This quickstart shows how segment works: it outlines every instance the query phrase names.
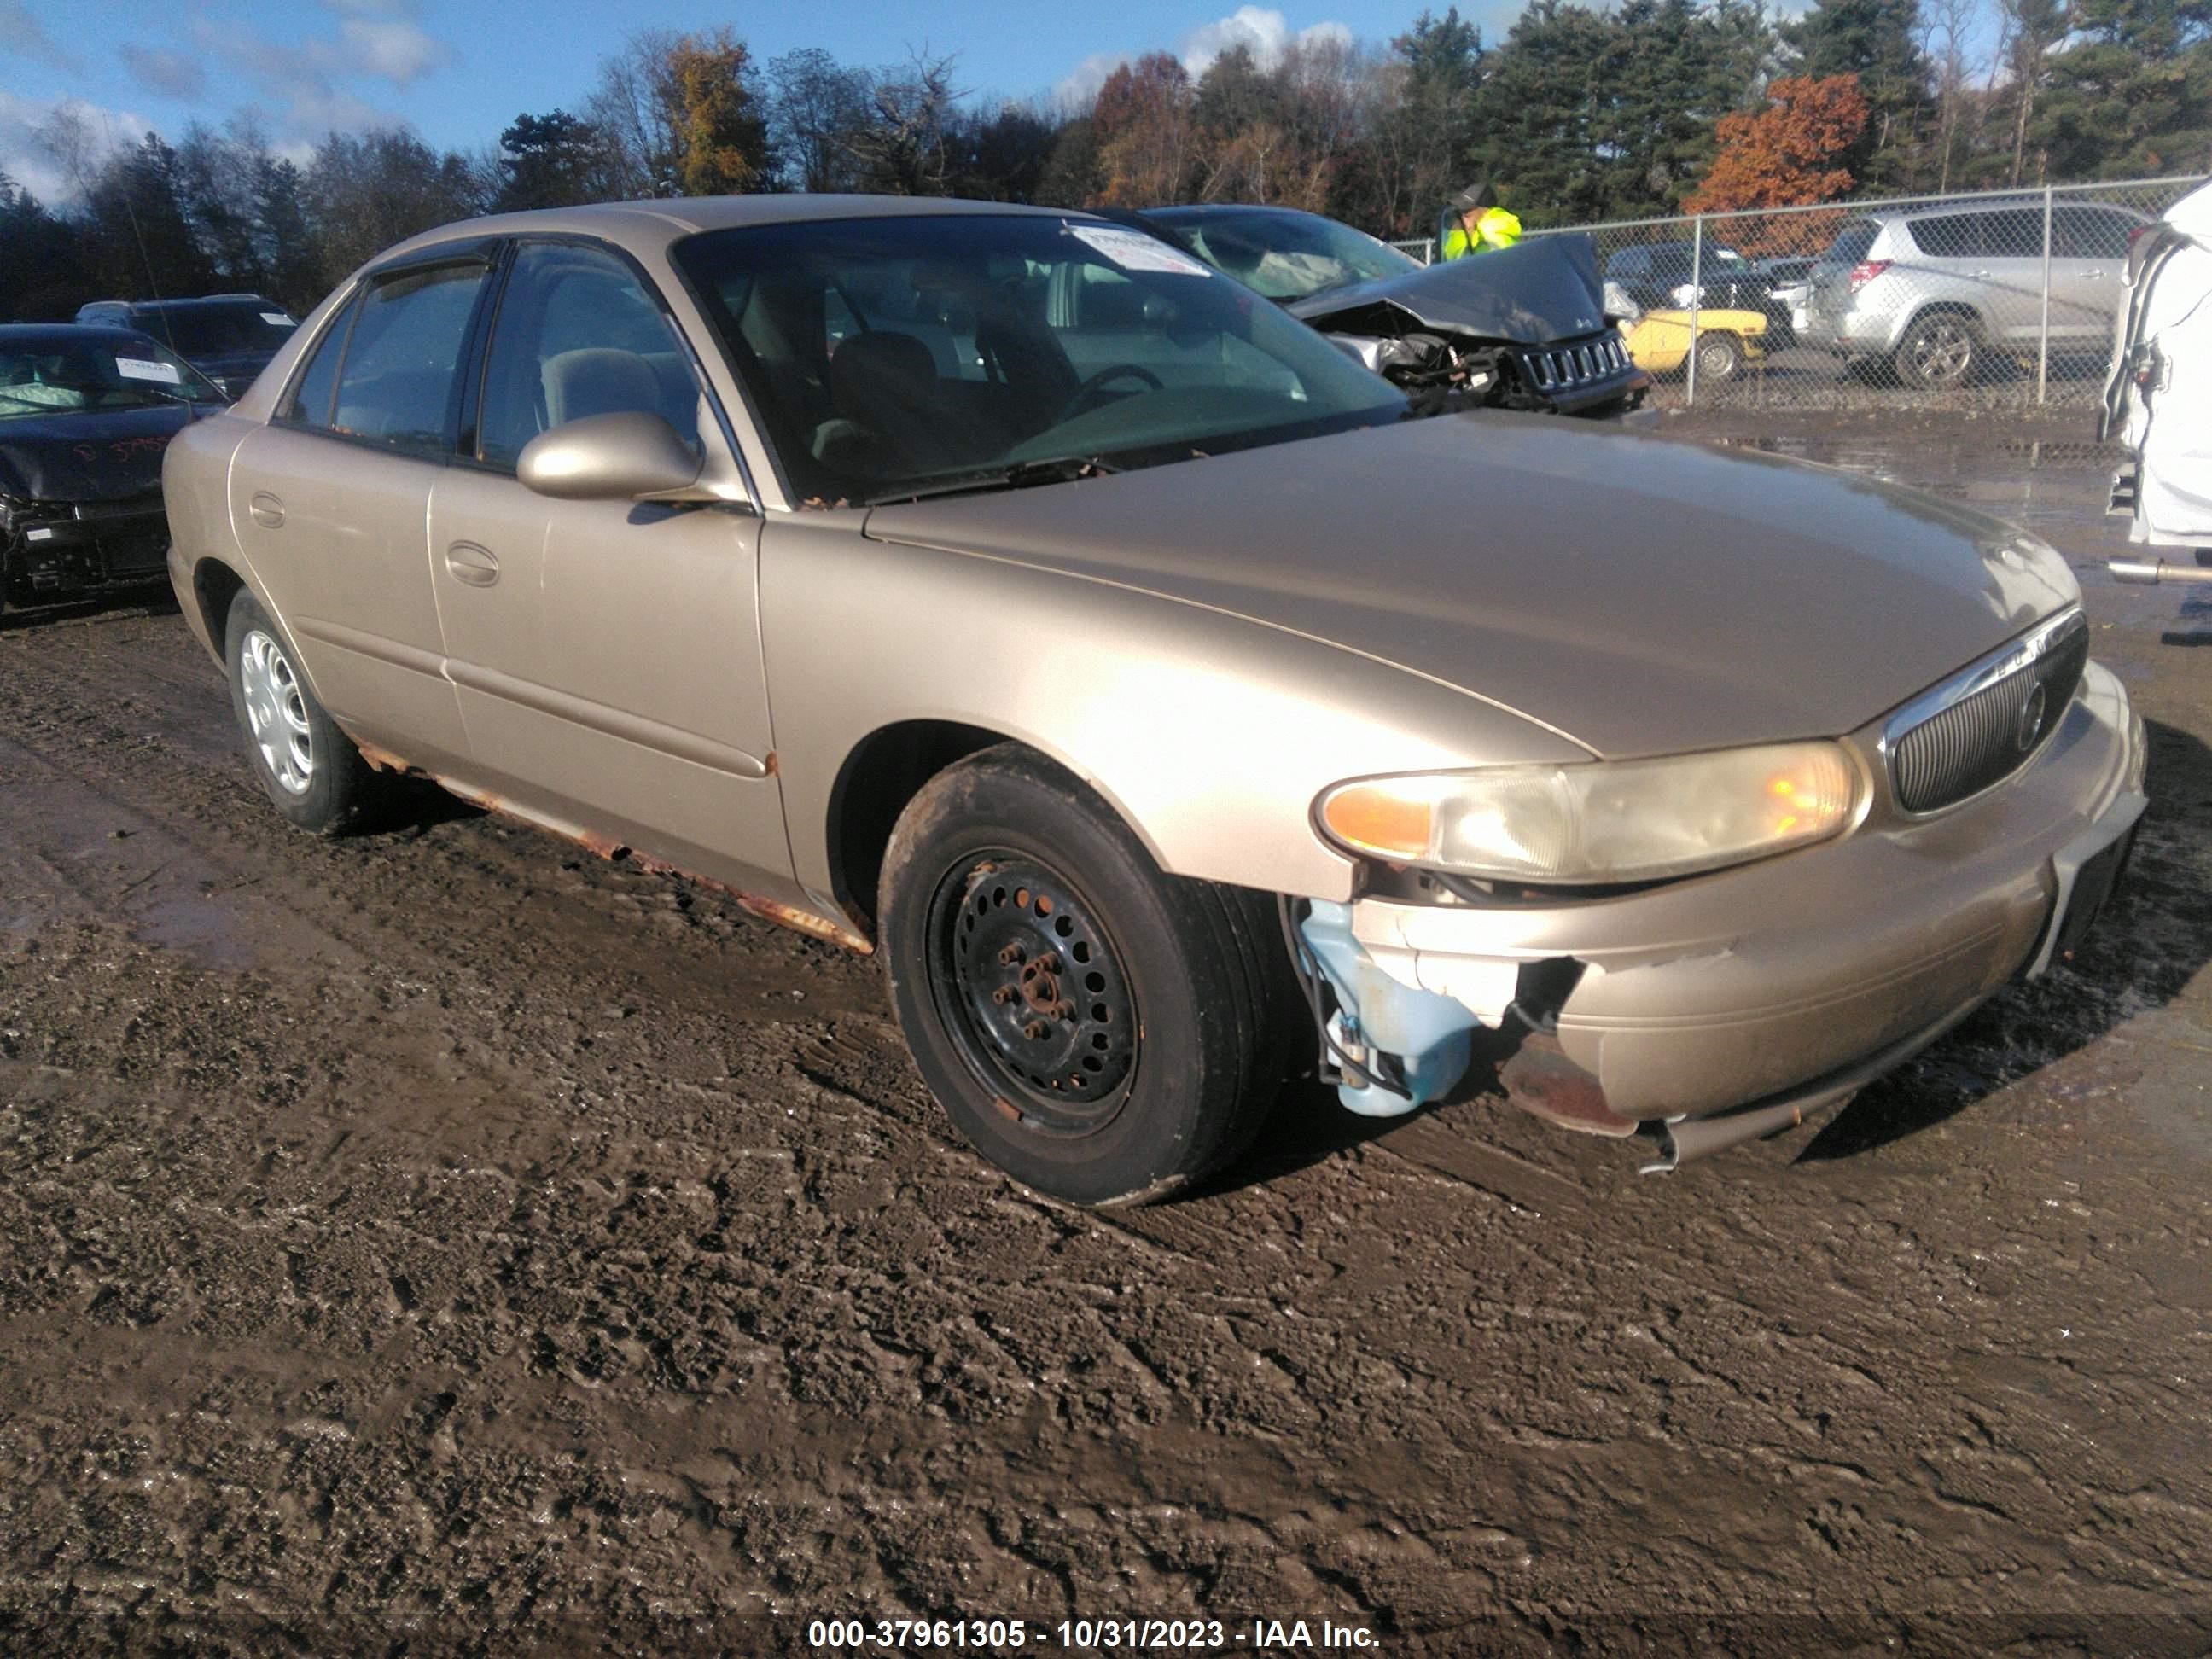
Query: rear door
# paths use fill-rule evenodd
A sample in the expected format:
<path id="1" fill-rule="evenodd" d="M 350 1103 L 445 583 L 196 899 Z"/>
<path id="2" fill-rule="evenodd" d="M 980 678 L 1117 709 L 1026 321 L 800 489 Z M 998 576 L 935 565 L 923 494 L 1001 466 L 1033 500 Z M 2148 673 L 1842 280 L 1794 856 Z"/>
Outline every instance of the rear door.
<path id="1" fill-rule="evenodd" d="M 540 432 L 586 416 L 623 411 L 658 415 L 693 447 L 724 445 L 689 351 L 649 281 L 612 249 L 579 239 L 544 239 L 519 245 L 493 321 L 472 429 L 463 433 L 463 457 L 439 478 L 428 506 L 429 565 L 471 751 L 470 775 L 515 806 L 559 826 L 618 840 L 704 874 L 762 890 L 781 891 L 791 866 L 775 778 L 757 608 L 757 513 L 750 507 L 555 500 L 531 492 L 514 475 L 521 449 Z"/>
<path id="2" fill-rule="evenodd" d="M 2104 345 L 2111 336 L 2115 315 L 2123 300 L 2130 232 L 2143 222 L 2106 208 L 2084 204 L 2057 207 L 2052 212 L 2051 307 L 2051 323 L 2053 337 Z"/>
<path id="3" fill-rule="evenodd" d="M 2043 323 L 2044 263 L 2042 210 L 2025 207 L 1960 216 L 1974 221 L 1978 240 L 1978 252 L 1965 263 L 1979 296 L 1979 307 L 1993 336 L 2032 344 L 2039 336 Z"/>
<path id="4" fill-rule="evenodd" d="M 461 361 L 488 285 L 491 258 L 482 244 L 374 275 L 328 326 L 273 420 L 242 441 L 231 468 L 230 514 L 253 581 L 296 645 L 318 697 L 349 733 L 432 769 L 451 769 L 468 752 L 458 700 L 447 678 L 424 526 L 433 486 L 452 450 Z"/>

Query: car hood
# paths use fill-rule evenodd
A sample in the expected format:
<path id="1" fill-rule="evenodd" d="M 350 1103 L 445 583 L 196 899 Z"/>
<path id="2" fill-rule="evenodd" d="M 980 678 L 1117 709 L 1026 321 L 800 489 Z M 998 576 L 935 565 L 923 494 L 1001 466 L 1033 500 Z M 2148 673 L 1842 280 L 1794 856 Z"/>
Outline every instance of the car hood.
<path id="1" fill-rule="evenodd" d="M 1324 331 L 1354 331 L 1371 325 L 1374 307 L 1393 306 L 1422 326 L 1533 345 L 1589 334 L 1603 326 L 1603 301 L 1593 246 L 1586 234 L 1536 236 L 1515 246 L 1430 265 L 1412 272 L 1310 295 L 1285 307 L 1293 315 Z"/>
<path id="2" fill-rule="evenodd" d="M 875 509 L 866 522 L 869 536 L 990 556 L 1138 588 L 1334 643 L 1509 708 L 1615 758 L 1842 733 L 1857 728 L 2079 597 L 2071 573 L 2057 555 L 2003 524 L 1936 500 L 1807 463 L 1707 449 L 1683 441 L 1485 410 L 1269 447 L 1068 483 Z"/>
<path id="3" fill-rule="evenodd" d="M 212 406 L 167 404 L 119 410 L 0 418 L 0 494 L 35 501 L 76 502 L 120 500 L 159 490 L 163 452 L 175 433 Z"/>

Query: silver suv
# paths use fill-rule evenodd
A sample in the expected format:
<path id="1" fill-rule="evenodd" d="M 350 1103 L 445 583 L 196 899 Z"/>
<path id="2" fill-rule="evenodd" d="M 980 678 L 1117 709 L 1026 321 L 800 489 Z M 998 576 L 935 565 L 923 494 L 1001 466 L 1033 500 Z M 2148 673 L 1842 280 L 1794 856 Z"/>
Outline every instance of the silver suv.
<path id="1" fill-rule="evenodd" d="M 1935 389 L 1962 384 L 1993 356 L 2035 354 L 2044 323 L 2044 204 L 2016 198 L 1969 206 L 1949 204 L 1874 212 L 1845 223 L 1813 270 L 1805 341 L 1850 359 L 1884 359 L 1908 388 Z M 2150 222 L 2143 215 L 2114 204 L 2059 204 L 2051 209 L 2048 325 L 2053 349 L 2101 354 L 2109 341 L 2131 232 Z"/>

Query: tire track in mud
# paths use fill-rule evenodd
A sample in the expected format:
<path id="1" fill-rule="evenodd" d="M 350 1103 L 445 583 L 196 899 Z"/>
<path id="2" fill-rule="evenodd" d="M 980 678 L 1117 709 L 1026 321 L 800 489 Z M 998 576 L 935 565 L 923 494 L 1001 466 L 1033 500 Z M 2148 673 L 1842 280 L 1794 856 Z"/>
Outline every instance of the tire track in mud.
<path id="1" fill-rule="evenodd" d="M 1361 1140 L 1309 1101 L 1289 1101 L 1249 1169 L 1169 1209 L 1095 1218 L 1041 1203 L 953 1146 L 902 1057 L 870 967 L 720 907 L 715 897 L 472 815 L 337 845 L 285 831 L 228 751 L 221 684 L 173 618 L 0 638 L 11 690 L 0 730 L 0 1372 L 21 1404 L 0 1421 L 1 1617 L 60 1607 L 313 1628 L 398 1617 L 541 1638 L 574 1626 L 790 1612 L 1334 1613 L 1455 1647 L 1468 1620 L 1504 1644 L 1630 1621 L 1667 1651 L 1691 1619 L 2201 1607 L 2212 1427 L 2200 1398 L 2205 1168 L 2129 1111 L 2148 1086 L 2181 1090 L 2172 1036 L 2204 1016 L 2201 989 L 2043 1064 L 1970 1110 L 1850 1157 L 1794 1164 L 1778 1144 L 1668 1182 L 1636 1182 L 1619 1147 L 1559 1135 L 1474 1101 Z M 1960 1067 L 2012 1042 L 2016 1009 L 1881 1105 L 1886 1121 L 1972 1089 Z M 229 956 L 143 926 L 146 905 L 184 895 L 216 908 Z M 2154 873 L 2186 899 L 2197 878 L 2176 840 Z M 1740 1650 L 1803 1650 L 1750 1624 Z"/>

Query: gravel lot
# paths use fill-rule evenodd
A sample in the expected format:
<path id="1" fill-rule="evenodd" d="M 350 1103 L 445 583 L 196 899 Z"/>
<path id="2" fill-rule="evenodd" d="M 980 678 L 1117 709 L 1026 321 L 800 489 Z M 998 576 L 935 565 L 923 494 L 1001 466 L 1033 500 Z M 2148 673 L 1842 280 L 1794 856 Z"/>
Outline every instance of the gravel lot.
<path id="1" fill-rule="evenodd" d="M 1052 1649 L 1063 1618 L 1218 1618 L 1241 1652 L 1257 1619 L 1364 1626 L 1386 1651 L 2201 1653 L 2212 1645 L 2206 1184 L 2212 1136 L 2212 599 L 2110 584 L 2102 458 L 2058 426 L 2041 449 L 2017 424 L 1764 420 L 1766 441 L 1930 486 L 2027 523 L 2075 559 L 2099 643 L 2154 726 L 2153 804 L 2130 884 L 2071 969 L 2015 991 L 1822 1127 L 1649 1180 L 1622 1146 L 1559 1133 L 1480 1098 L 1393 1126 L 1351 1121 L 1308 1084 L 1229 1178 L 1172 1206 L 1104 1218 L 1039 1201 L 956 1146 L 904 1058 L 871 964 L 754 921 L 720 898 L 429 796 L 410 828 L 333 845 L 284 829 L 236 758 L 222 679 L 165 608 L 76 611 L 0 629 L 0 1629 L 14 1650 L 354 1652 L 801 1650 L 814 1617 L 1022 1619 Z"/>

